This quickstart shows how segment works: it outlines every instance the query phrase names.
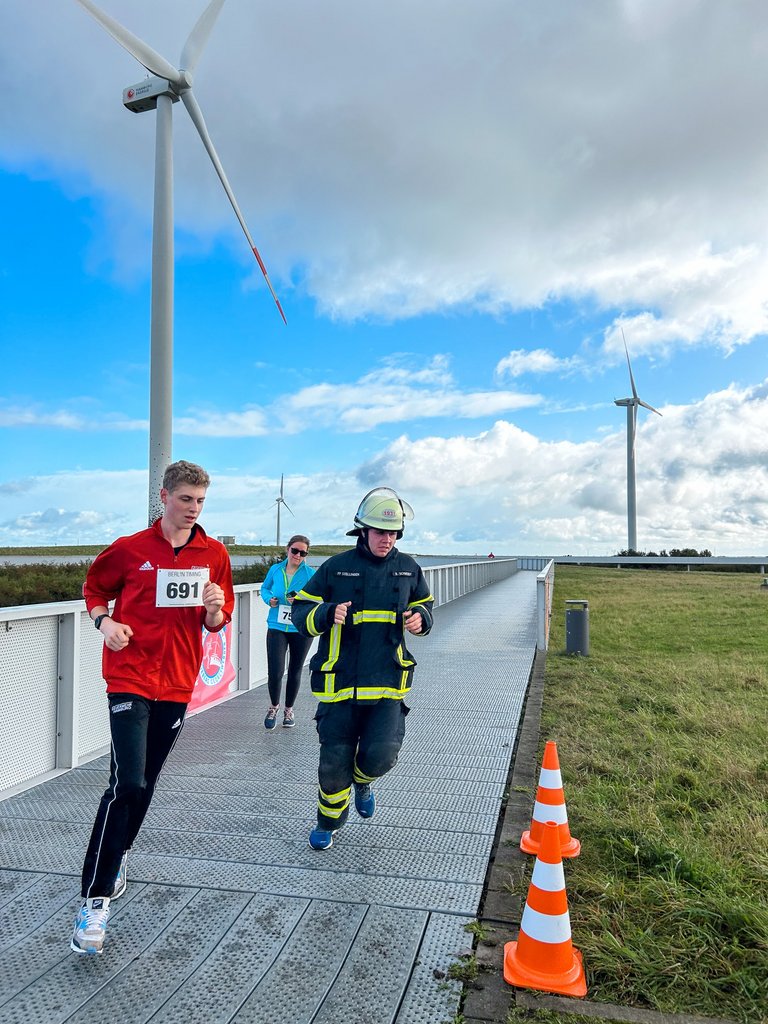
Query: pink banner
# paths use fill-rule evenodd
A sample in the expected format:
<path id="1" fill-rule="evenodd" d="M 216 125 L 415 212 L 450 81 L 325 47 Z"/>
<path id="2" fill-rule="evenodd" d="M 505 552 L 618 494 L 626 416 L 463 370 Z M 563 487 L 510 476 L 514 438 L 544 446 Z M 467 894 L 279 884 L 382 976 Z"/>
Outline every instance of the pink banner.
<path id="1" fill-rule="evenodd" d="M 228 623 L 221 631 L 211 633 L 203 627 L 202 634 L 203 652 L 201 665 L 188 710 L 194 710 L 226 695 L 236 674 L 231 659 L 230 639 L 231 623 Z"/>

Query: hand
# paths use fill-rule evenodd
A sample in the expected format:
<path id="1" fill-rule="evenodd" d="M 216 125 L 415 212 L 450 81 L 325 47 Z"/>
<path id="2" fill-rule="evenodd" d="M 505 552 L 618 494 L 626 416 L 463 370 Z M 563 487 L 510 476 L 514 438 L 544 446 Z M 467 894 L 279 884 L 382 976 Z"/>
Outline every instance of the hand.
<path id="1" fill-rule="evenodd" d="M 348 608 L 351 606 L 352 601 L 348 601 L 337 604 L 334 610 L 334 624 L 344 624 L 346 620 Z"/>
<path id="2" fill-rule="evenodd" d="M 215 619 L 223 607 L 225 602 L 225 597 L 223 589 L 211 580 L 205 584 L 202 595 L 202 601 L 208 615 L 211 619 Z"/>
<path id="3" fill-rule="evenodd" d="M 405 629 L 414 634 L 420 634 L 423 627 L 423 623 L 421 613 L 410 609 L 406 609 L 403 614 L 403 618 Z"/>
<path id="4" fill-rule="evenodd" d="M 277 597 L 274 597 L 270 598 L 269 603 L 270 607 L 276 607 L 279 605 L 279 601 Z"/>
<path id="5" fill-rule="evenodd" d="M 113 651 L 119 651 L 125 648 L 129 644 L 130 638 L 134 635 L 132 629 L 129 625 L 118 622 L 111 618 L 103 619 L 100 630 L 105 639 L 105 646 Z"/>

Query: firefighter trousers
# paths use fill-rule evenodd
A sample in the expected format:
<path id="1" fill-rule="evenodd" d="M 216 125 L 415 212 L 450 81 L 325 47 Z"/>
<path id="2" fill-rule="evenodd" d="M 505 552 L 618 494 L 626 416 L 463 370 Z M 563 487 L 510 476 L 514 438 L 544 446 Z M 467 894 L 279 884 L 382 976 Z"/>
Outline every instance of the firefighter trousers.
<path id="1" fill-rule="evenodd" d="M 385 698 L 373 703 L 355 703 L 351 701 L 319 704 L 315 718 L 320 744 L 318 775 L 318 827 L 325 830 L 339 829 L 347 819 L 353 783 L 370 784 L 385 774 L 396 764 L 405 733 L 405 719 L 410 710 L 402 701 Z"/>

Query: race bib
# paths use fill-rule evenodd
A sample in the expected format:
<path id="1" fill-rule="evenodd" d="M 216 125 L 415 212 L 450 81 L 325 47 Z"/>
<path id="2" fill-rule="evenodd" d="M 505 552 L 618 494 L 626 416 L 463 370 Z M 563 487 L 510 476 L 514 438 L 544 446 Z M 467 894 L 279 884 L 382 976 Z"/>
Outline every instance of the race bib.
<path id="1" fill-rule="evenodd" d="M 203 606 L 202 595 L 205 584 L 209 581 L 209 567 L 190 569 L 157 569 L 156 607 L 178 607 Z"/>
<path id="2" fill-rule="evenodd" d="M 278 605 L 278 623 L 283 624 L 291 624 L 291 605 Z"/>

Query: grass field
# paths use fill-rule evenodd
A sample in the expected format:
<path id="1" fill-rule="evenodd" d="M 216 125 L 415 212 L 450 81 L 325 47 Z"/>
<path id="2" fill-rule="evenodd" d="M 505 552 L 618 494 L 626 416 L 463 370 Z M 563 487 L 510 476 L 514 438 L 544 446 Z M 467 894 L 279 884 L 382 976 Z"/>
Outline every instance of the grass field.
<path id="1" fill-rule="evenodd" d="M 49 546 L 25 547 L 0 547 L 0 561 L 4 557 L 20 556 L 33 557 L 41 556 L 46 557 L 84 557 L 97 555 L 106 545 L 53 545 Z M 273 545 L 233 545 L 228 547 L 229 555 L 279 557 L 284 557 L 286 549 Z M 312 554 L 319 555 L 332 555 L 352 545 L 351 540 L 349 545 L 316 545 L 311 548 Z"/>
<path id="2" fill-rule="evenodd" d="M 97 546 L 62 547 L 41 548 L 0 548 L 0 607 L 8 607 L 80 599 L 87 566 L 86 558 L 96 556 L 102 549 Z M 259 582 L 263 580 L 270 565 L 284 557 L 285 551 L 274 546 L 250 546 L 239 545 L 229 549 L 232 555 L 253 556 L 254 561 L 244 566 L 233 566 L 233 581 L 235 585 Z M 54 556 L 78 559 L 72 562 L 51 564 L 32 562 L 21 565 L 1 564 L 4 556 L 23 555 L 32 558 Z M 312 554 L 323 555 L 333 554 L 344 548 L 338 547 L 319 546 L 312 549 Z"/>
<path id="3" fill-rule="evenodd" d="M 768 592 L 755 576 L 712 573 L 680 573 L 559 566 L 556 572 L 551 638 L 547 657 L 542 739 L 557 740 L 572 833 L 582 841 L 582 853 L 565 865 L 574 944 L 583 952 L 590 998 L 669 1012 L 687 1012 L 750 1022 L 768 1021 Z M 590 616 L 590 657 L 565 655 L 564 600 L 588 599 Z"/>

